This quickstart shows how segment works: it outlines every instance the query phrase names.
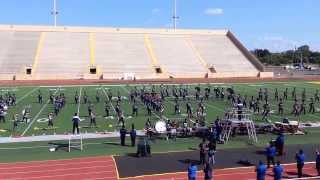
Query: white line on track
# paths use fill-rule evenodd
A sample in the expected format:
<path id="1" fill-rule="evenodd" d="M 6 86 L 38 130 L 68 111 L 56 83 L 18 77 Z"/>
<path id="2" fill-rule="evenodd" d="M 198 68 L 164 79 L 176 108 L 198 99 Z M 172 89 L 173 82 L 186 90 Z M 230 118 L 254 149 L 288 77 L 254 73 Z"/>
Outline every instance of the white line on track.
<path id="1" fill-rule="evenodd" d="M 87 176 L 100 174 L 113 172 L 114 171 L 110 171 L 106 170 L 107 171 L 95 171 L 84 173 L 78 172 L 65 174 L 57 175 L 38 176 L 31 177 L 30 175 L 30 177 L 18 178 L 11 178 L 8 180 L 22 180 L 39 179 L 55 178 L 54 177 L 57 179 L 63 179 L 63 177 L 72 176 Z M 113 180 L 116 178 L 114 177 L 104 177 L 104 179 L 113 179 Z M 95 179 L 97 178 L 92 178 Z M 77 171 L 76 169 L 75 171 Z"/>
<path id="2" fill-rule="evenodd" d="M 103 168 L 107 167 L 104 165 L 102 166 L 96 166 L 80 167 L 76 167 L 76 166 L 72 168 L 65 168 L 49 169 L 45 170 L 45 169 L 33 171 L 23 171 L 7 172 L 1 172 L 1 175 L 5 175 L 18 174 L 24 174 L 37 173 L 41 173 L 45 172 L 48 173 L 52 172 L 67 171 L 71 171 L 69 170 L 76 171 L 80 171 L 86 169 L 90 169 Z M 114 171 L 109 171 L 112 172 Z"/>
<path id="3" fill-rule="evenodd" d="M 83 165 L 88 165 L 89 167 L 89 164 L 104 163 L 105 165 L 103 166 L 108 167 L 113 167 L 113 164 L 108 164 L 107 165 L 108 161 L 88 161 L 86 162 L 73 162 L 56 164 L 45 164 L 31 165 L 23 166 L 6 167 L 0 167 L 0 171 L 8 169 L 10 170 L 19 169 L 36 168 L 46 168 L 54 166 L 54 167 L 58 166 L 62 166 Z M 111 159 L 110 162 L 113 162 Z"/>
<path id="4" fill-rule="evenodd" d="M 26 161 L 21 162 L 5 163 L 0 163 L 0 165 L 15 165 L 19 166 L 18 165 L 34 163 L 45 163 L 60 162 L 62 161 L 67 162 L 81 160 L 87 160 L 89 161 L 93 159 L 97 159 L 97 158 L 101 159 L 103 158 L 107 160 L 107 162 L 112 161 L 113 161 L 110 156 L 94 156 L 90 157 L 78 157 L 72 158 L 60 159 L 44 160 L 38 160 L 30 161 L 24 162 Z"/>
<path id="5" fill-rule="evenodd" d="M 45 105 L 44 104 L 40 110 L 29 124 L 26 129 L 25 129 L 21 135 L 22 136 L 26 135 L 25 134 L 31 127 L 36 120 L 41 114 L 45 108 L 46 108 L 50 101 L 50 99 L 48 99 Z M 54 93 L 54 95 L 58 92 L 58 88 Z"/>

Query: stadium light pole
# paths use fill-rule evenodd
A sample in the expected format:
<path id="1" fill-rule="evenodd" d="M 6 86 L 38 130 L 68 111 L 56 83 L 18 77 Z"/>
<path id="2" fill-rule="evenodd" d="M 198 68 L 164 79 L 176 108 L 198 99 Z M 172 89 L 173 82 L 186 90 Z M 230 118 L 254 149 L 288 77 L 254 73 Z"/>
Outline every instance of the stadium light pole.
<path id="1" fill-rule="evenodd" d="M 174 0 L 174 4 L 173 17 L 172 16 L 173 20 L 173 24 L 174 30 L 175 32 L 177 28 L 177 21 L 179 18 L 177 15 L 177 0 Z"/>
<path id="2" fill-rule="evenodd" d="M 57 25 L 57 18 L 58 14 L 56 0 L 53 0 L 53 9 L 52 14 L 54 18 L 54 27 L 58 26 Z"/>

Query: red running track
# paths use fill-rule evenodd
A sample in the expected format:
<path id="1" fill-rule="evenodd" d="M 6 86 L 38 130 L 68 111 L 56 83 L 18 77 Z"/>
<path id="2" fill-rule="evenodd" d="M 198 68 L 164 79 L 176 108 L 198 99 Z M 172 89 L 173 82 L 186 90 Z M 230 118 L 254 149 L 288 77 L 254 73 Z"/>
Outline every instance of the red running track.
<path id="1" fill-rule="evenodd" d="M 96 157 L 82 158 L 62 160 L 35 161 L 31 162 L 11 163 L 0 163 L 0 180 L 42 180 L 44 179 L 49 180 L 88 180 L 99 179 L 114 180 L 118 179 L 118 175 L 116 165 L 113 157 L 109 156 L 103 156 L 101 157 Z"/>

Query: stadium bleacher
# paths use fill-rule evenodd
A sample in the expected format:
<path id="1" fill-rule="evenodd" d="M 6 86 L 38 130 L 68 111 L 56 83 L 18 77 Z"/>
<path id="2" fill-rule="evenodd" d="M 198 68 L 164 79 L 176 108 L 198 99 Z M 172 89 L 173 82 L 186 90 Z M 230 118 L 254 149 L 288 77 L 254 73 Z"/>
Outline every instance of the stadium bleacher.
<path id="1" fill-rule="evenodd" d="M 0 79 L 12 79 L 12 76 L 17 76 L 17 80 L 26 78 L 31 79 L 96 79 L 102 76 L 105 79 L 120 79 L 128 77 L 140 79 L 161 78 L 177 78 L 230 77 L 257 77 L 263 70 L 263 66 L 242 45 L 228 30 L 179 30 L 175 31 L 162 29 L 129 29 L 107 28 L 65 27 L 33 26 L 12 26 L 0 25 L 0 62 L 1 66 L 0 75 Z M 30 66 L 33 69 L 31 75 L 26 75 L 26 66 Z M 96 71 L 91 72 L 91 67 L 95 67 Z M 263 76 L 269 76 L 266 72 Z"/>
<path id="2" fill-rule="evenodd" d="M 96 33 L 95 37 L 96 44 L 95 49 L 95 53 L 96 63 L 101 69 L 101 73 L 106 77 L 116 78 L 122 77 L 126 74 L 133 74 L 138 77 L 152 78 L 156 77 L 154 75 L 155 72 L 153 68 L 144 43 L 144 38 L 143 34 L 136 34 L 132 35 L 128 34 L 114 34 Z"/>
<path id="3" fill-rule="evenodd" d="M 187 37 L 183 36 L 176 36 L 172 35 L 168 36 L 160 35 L 151 35 L 151 39 L 154 51 L 157 57 L 158 62 L 171 76 L 176 77 L 194 77 L 203 78 L 207 72 L 206 68 L 202 66 L 192 48 L 190 48 L 187 41 Z"/>
<path id="4" fill-rule="evenodd" d="M 58 32 L 47 32 L 44 37 L 43 44 L 41 50 L 39 54 L 38 64 L 36 69 L 34 69 L 35 76 L 39 78 L 41 77 L 45 77 L 50 79 L 54 78 L 61 79 L 72 79 L 78 77 L 87 73 L 88 69 L 89 62 L 90 56 L 89 50 L 88 33 L 80 33 Z"/>
<path id="5" fill-rule="evenodd" d="M 40 34 L 39 32 L 0 32 L 0 37 L 1 41 L 0 46 L 0 55 L 1 69 L 0 74 L 11 74 L 24 73 L 27 66 L 32 66 L 35 52 L 36 52 L 37 46 L 38 41 Z"/>

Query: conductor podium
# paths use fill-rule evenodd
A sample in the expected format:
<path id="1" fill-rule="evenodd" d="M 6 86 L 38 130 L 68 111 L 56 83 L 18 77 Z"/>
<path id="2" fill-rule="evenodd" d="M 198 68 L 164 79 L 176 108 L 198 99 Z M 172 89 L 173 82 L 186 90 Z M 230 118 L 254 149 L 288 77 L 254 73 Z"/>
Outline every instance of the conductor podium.
<path id="1" fill-rule="evenodd" d="M 69 145 L 68 152 L 71 152 L 71 149 L 78 149 L 82 151 L 83 149 L 83 138 L 81 134 L 76 134 L 78 135 L 70 135 L 69 138 Z"/>
<path id="2" fill-rule="evenodd" d="M 232 108 L 228 110 L 227 109 L 225 120 L 224 118 L 223 125 L 223 132 L 222 137 L 226 144 L 229 140 L 231 135 L 234 134 L 234 136 L 237 132 L 241 131 L 244 131 L 248 136 L 249 140 L 256 142 L 258 141 L 256 133 L 256 131 L 254 123 L 252 120 L 252 113 L 250 110 L 244 109 L 243 108 L 240 112 L 238 108 Z"/>

